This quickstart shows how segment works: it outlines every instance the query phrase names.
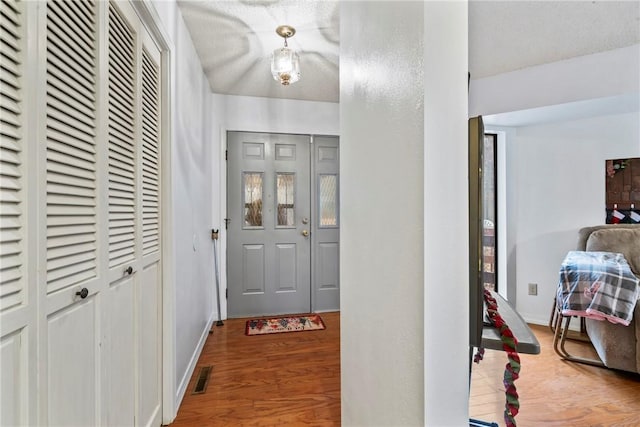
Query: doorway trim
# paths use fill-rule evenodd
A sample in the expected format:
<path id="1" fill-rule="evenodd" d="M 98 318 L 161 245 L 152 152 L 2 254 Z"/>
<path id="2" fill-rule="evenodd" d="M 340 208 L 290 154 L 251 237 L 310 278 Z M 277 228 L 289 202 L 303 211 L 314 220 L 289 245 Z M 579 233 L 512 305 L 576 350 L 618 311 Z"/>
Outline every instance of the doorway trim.
<path id="1" fill-rule="evenodd" d="M 220 186 L 219 209 L 219 222 L 220 229 L 219 248 L 219 266 L 220 292 L 218 296 L 221 302 L 220 306 L 221 318 L 227 320 L 228 316 L 226 293 L 228 281 L 227 280 L 227 232 L 225 224 L 225 219 L 227 216 L 227 166 L 226 154 L 228 149 L 228 143 L 227 136 L 229 132 L 268 133 L 269 134 L 291 134 L 309 136 L 312 147 L 316 137 L 335 137 L 340 138 L 339 132 L 335 134 L 325 133 L 303 132 L 287 132 L 284 130 L 246 130 L 232 129 L 225 126 L 220 126 L 220 152 L 218 153 L 220 160 L 220 173 L 219 180 Z M 312 261 L 310 268 L 311 282 L 310 309 L 314 309 L 315 295 L 313 283 L 313 276 L 314 266 Z M 311 180 L 313 185 L 314 166 L 310 165 Z M 215 164 L 215 156 L 212 163 Z M 312 200 L 312 210 L 314 208 Z M 311 249 L 313 252 L 313 244 Z"/>
<path id="2" fill-rule="evenodd" d="M 225 219 L 227 218 L 227 162 L 226 158 L 227 148 L 227 135 L 229 131 L 226 127 L 220 127 L 220 153 L 218 153 L 220 161 L 219 175 L 220 189 L 220 197 L 218 201 L 219 210 L 219 219 L 220 237 L 218 241 L 219 245 L 219 265 L 218 263 L 220 284 L 218 297 L 220 301 L 220 318 L 226 320 L 228 316 L 226 293 L 227 287 L 227 232 Z M 216 164 L 214 158 L 212 164 Z"/>

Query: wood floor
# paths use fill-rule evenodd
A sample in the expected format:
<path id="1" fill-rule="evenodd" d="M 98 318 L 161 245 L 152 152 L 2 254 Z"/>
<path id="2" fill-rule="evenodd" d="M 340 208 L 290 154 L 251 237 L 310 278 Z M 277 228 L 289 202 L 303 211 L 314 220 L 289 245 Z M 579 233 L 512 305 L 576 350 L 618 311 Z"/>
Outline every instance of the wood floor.
<path id="1" fill-rule="evenodd" d="M 191 395 L 194 383 L 192 379 L 175 422 L 171 426 L 340 426 L 340 320 L 338 312 L 320 314 L 326 326 L 326 330 L 254 336 L 244 336 L 245 320 L 231 319 L 224 322 L 225 326 L 213 327 L 213 332 L 206 343 L 196 369 L 196 375 L 200 366 L 213 365 L 213 371 L 205 394 Z"/>
<path id="2" fill-rule="evenodd" d="M 340 416 L 339 313 L 322 313 L 327 329 L 323 331 L 291 333 L 248 337 L 244 335 L 245 320 L 234 319 L 226 321 L 224 326 L 215 328 L 208 340 L 173 426 L 340 426 Z M 640 426 L 640 376 L 596 367 L 561 361 L 551 348 L 552 336 L 546 327 L 532 326 L 543 348 L 540 355 L 522 355 L 521 378 L 516 381 L 521 403 L 520 414 L 515 418 L 519 426 L 605 427 Z M 506 357 L 503 352 L 487 351 L 484 361 L 473 367 L 469 412 L 473 418 L 505 424 L 502 418 L 504 402 L 502 375 Z M 209 365 L 213 367 L 206 393 L 197 395 L 191 394 L 200 367 Z M 568 343 L 586 348 L 584 355 L 590 350 L 580 343 Z"/>
<path id="3" fill-rule="evenodd" d="M 552 347 L 553 336 L 548 328 L 534 325 L 532 329 L 541 344 L 541 353 L 537 355 L 521 355 L 521 376 L 515 383 L 519 394 L 521 407 L 516 419 L 519 426 L 572 427 L 608 427 L 619 426 L 640 427 L 640 375 L 633 374 L 561 360 Z M 496 421 L 503 425 L 504 391 L 502 376 L 507 359 L 504 353 L 496 351 L 487 351 L 484 360 L 473 366 L 470 396 L 470 415 L 476 419 Z M 576 341 L 568 341 L 566 347 L 572 354 L 584 356 L 595 357 L 595 352 L 590 344 Z"/>

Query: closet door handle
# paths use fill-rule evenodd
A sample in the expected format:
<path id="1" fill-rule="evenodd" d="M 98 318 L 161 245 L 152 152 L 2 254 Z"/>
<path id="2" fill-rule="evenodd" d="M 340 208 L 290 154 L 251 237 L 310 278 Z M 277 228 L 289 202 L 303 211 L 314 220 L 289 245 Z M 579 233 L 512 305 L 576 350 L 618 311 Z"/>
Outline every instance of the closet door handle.
<path id="1" fill-rule="evenodd" d="M 85 299 L 88 296 L 89 292 L 87 288 L 82 288 L 81 290 L 76 292 L 75 295 L 80 296 L 81 299 Z"/>
<path id="2" fill-rule="evenodd" d="M 130 266 L 126 269 L 125 268 L 125 272 L 127 275 L 131 275 L 133 272 L 133 268 L 134 267 Z"/>

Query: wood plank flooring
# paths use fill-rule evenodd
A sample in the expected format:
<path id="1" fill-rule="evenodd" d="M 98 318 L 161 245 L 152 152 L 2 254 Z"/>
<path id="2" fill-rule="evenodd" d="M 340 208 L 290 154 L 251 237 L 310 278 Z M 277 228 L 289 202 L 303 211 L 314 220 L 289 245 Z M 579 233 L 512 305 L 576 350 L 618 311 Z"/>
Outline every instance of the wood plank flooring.
<path id="1" fill-rule="evenodd" d="M 521 368 L 520 377 L 515 383 L 519 395 L 521 407 L 516 419 L 519 426 L 572 427 L 608 427 L 619 426 L 640 427 L 640 375 L 631 374 L 562 360 L 552 349 L 553 335 L 547 327 L 532 325 L 532 329 L 541 344 L 541 353 L 537 355 L 521 355 Z M 507 360 L 504 352 L 486 351 L 484 360 L 473 366 L 470 395 L 470 416 L 477 419 L 498 422 L 504 426 L 504 389 L 502 377 Z M 576 355 L 595 357 L 595 352 L 589 343 L 567 340 L 566 348 Z"/>
<path id="2" fill-rule="evenodd" d="M 214 333 L 209 337 L 173 426 L 340 426 L 340 326 L 339 313 L 322 313 L 322 317 L 327 327 L 324 331 L 290 333 L 248 337 L 244 335 L 245 319 L 225 320 L 225 326 L 213 328 Z M 540 355 L 522 355 L 521 378 L 516 381 L 521 403 L 520 413 L 516 418 L 519 426 L 605 427 L 640 426 L 640 376 L 560 360 L 552 348 L 552 334 L 546 327 L 532 326 L 543 348 Z M 469 410 L 472 418 L 503 423 L 504 391 L 501 378 L 507 357 L 503 352 L 487 351 L 484 360 L 473 368 Z M 213 368 L 206 393 L 191 396 L 199 368 L 211 364 Z M 569 342 L 567 348 L 581 347 L 585 356 L 591 351 L 588 344 Z"/>
<path id="3" fill-rule="evenodd" d="M 246 319 L 232 319 L 225 321 L 225 326 L 213 327 L 214 333 L 209 336 L 176 419 L 171 426 L 340 426 L 340 319 L 337 313 L 321 313 L 326 329 L 319 331 L 297 332 L 255 336 L 244 336 Z M 199 367 L 212 365 L 213 369 L 206 392 L 199 395 L 191 395 Z"/>

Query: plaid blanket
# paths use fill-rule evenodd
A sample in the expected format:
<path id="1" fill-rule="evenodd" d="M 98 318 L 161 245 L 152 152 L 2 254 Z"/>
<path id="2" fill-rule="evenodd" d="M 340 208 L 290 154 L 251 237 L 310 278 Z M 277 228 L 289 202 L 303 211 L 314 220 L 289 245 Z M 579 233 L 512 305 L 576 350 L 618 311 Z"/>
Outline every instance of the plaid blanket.
<path id="1" fill-rule="evenodd" d="M 640 280 L 634 276 L 623 254 L 607 252 L 570 251 L 562 262 L 557 293 L 557 302 L 562 314 L 568 316 L 581 316 L 618 323 L 628 326 L 632 318 L 636 303 L 640 297 Z"/>

